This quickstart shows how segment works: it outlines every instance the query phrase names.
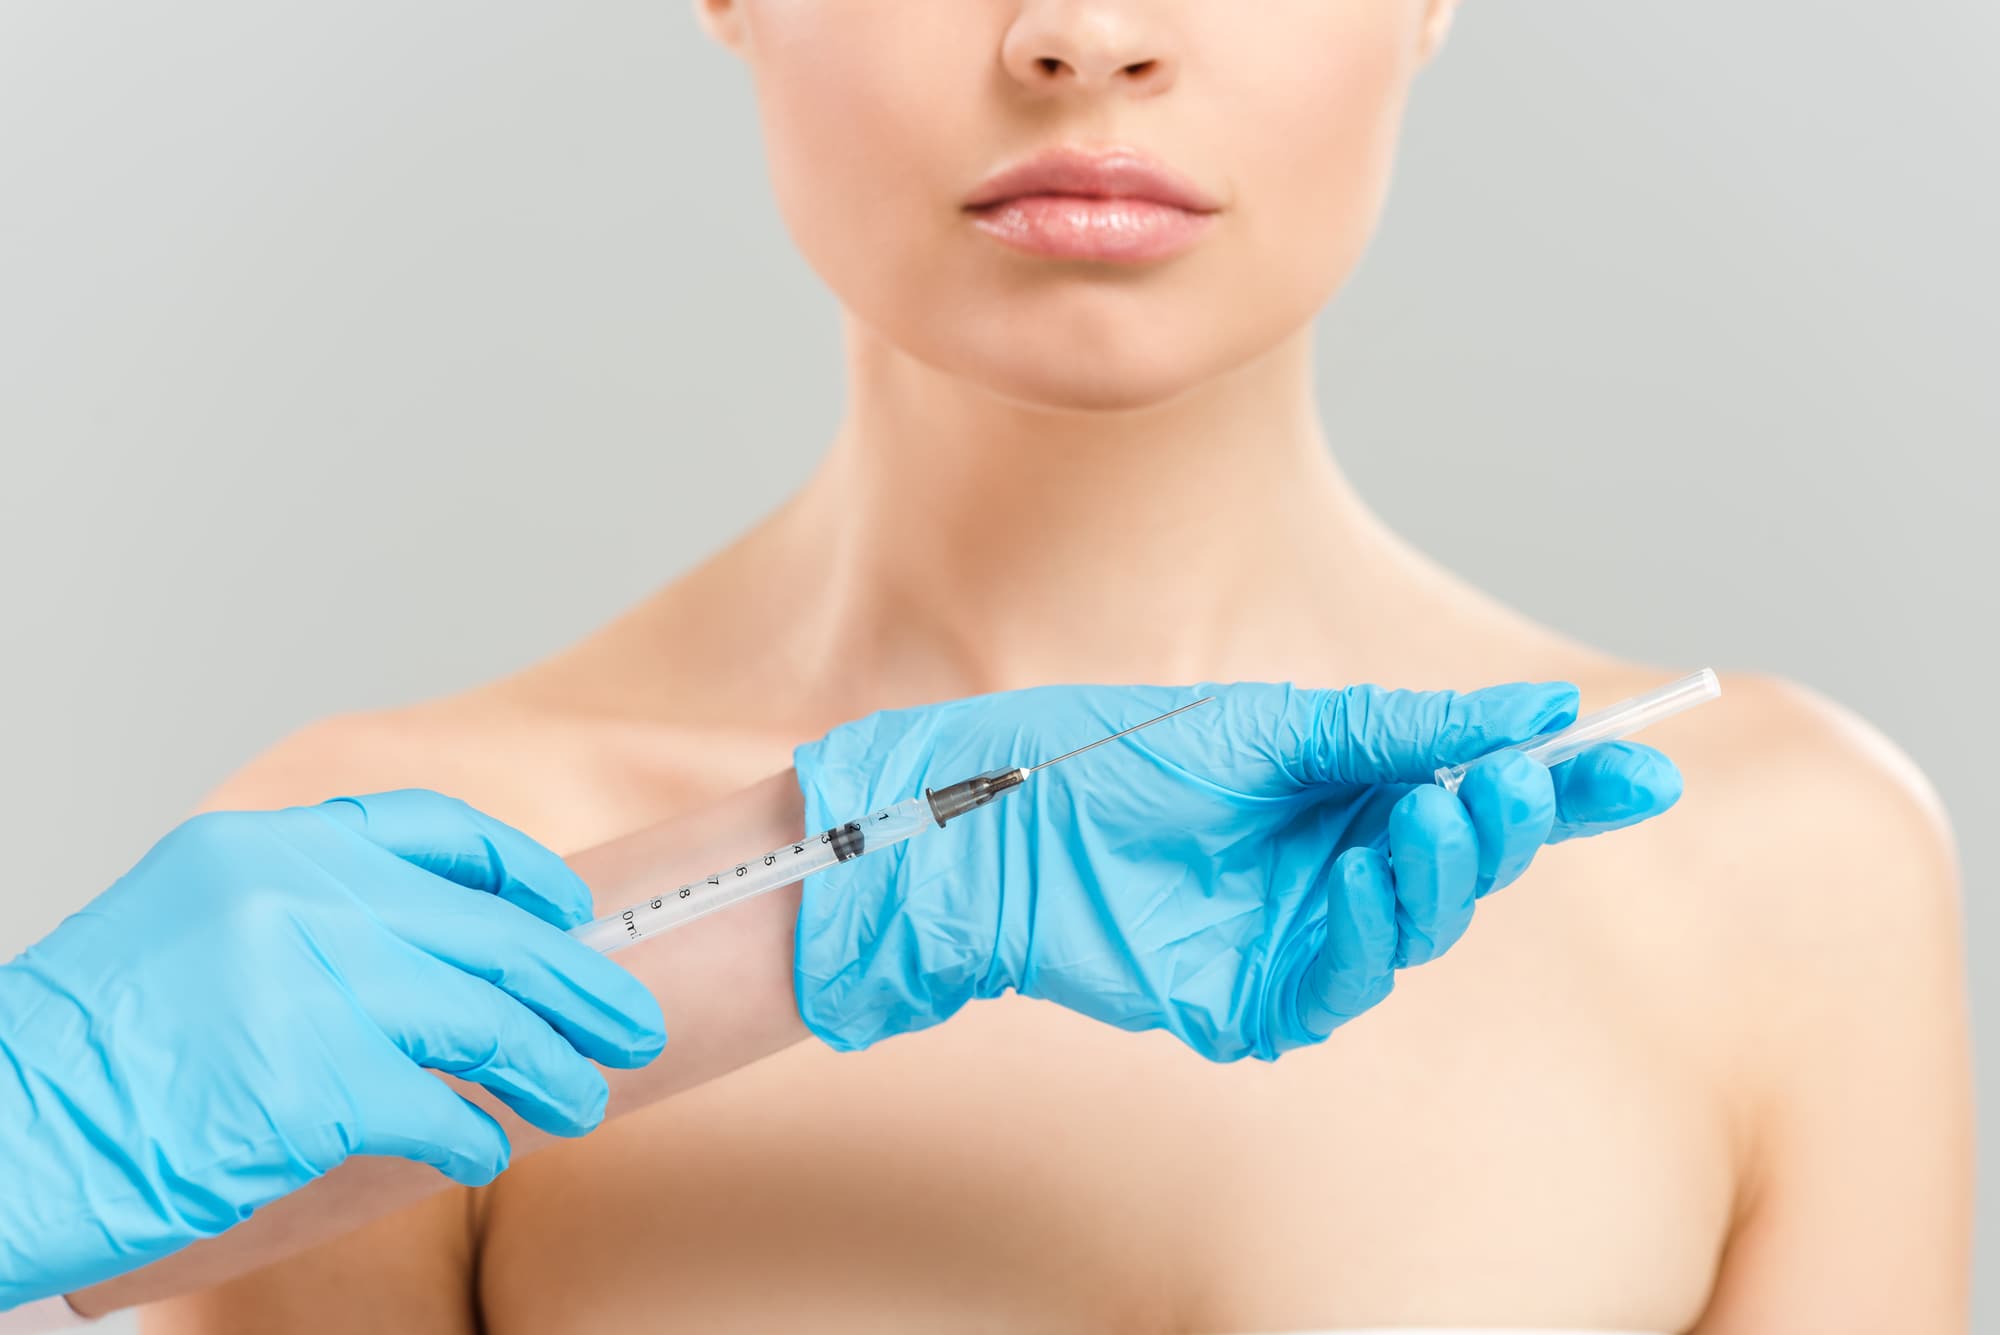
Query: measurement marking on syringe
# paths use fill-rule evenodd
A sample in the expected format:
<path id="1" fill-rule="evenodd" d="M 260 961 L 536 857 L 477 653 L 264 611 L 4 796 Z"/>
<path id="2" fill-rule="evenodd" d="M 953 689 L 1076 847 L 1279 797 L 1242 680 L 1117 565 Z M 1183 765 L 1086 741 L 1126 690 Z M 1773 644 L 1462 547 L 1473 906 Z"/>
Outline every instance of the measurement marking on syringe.
<path id="1" fill-rule="evenodd" d="M 866 813 L 860 818 L 826 828 L 656 897 L 644 898 L 631 907 L 575 930 L 577 935 L 601 950 L 617 949 L 720 909 L 878 850 L 890 848 L 924 831 L 943 828 L 947 823 L 1023 783 L 1036 770 L 1012 767 L 997 770 Z M 1211 700 L 1206 698 L 1092 743 L 1097 747 Z M 1086 753 L 1088 746 L 1043 763 L 1037 769 Z M 703 888 L 716 890 L 716 894 L 695 894 Z"/>

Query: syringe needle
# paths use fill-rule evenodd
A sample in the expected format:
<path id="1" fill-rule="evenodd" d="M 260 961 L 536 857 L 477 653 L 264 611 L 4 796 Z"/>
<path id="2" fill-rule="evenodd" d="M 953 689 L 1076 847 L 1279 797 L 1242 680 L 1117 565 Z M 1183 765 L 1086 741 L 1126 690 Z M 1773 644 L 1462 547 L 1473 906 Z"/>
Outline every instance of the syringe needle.
<path id="1" fill-rule="evenodd" d="M 1029 768 L 1027 773 L 1032 774 L 1185 712 L 1213 701 L 1216 697 L 1208 696 L 1131 726 L 1079 748 Z"/>

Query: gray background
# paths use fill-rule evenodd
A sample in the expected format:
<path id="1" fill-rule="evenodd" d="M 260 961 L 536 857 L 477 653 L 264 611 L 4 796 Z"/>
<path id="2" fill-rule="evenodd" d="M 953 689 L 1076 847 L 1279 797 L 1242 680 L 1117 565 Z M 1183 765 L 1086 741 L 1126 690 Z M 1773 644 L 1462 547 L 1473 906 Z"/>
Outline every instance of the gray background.
<path id="1" fill-rule="evenodd" d="M 766 189 L 746 76 L 699 37 L 684 4 L 364 3 L 309 7 L 185 0 L 175 6 L 0 0 L 0 626 L 0 815 L 7 841 L 0 958 L 102 887 L 234 765 L 311 717 L 447 691 L 528 661 L 594 626 L 744 526 L 811 465 L 838 412 L 835 309 L 786 242 Z M 1995 9 L 1974 4 L 1825 6 L 1472 0 L 1450 49 L 1420 85 L 1384 237 L 1325 321 L 1321 378 L 1343 464 L 1389 521 L 1499 595 L 1568 630 L 1639 658 L 1787 673 L 1858 709 L 1911 752 L 1944 791 L 1963 845 L 1971 958 L 2000 951 L 2000 914 L 1981 893 L 1996 869 L 1993 705 L 1969 689 L 1993 654 L 1999 282 L 1974 217 L 1997 217 Z M 2000 1023 L 2000 981 L 1974 970 L 1982 1030 Z M 2000 1321 L 2000 1285 L 1984 1283 L 1981 1324 Z M 2000 1247 L 1984 1229 L 1982 1270 L 2000 1275 Z M 2000 1108 L 1990 1060 L 1983 1105 Z"/>

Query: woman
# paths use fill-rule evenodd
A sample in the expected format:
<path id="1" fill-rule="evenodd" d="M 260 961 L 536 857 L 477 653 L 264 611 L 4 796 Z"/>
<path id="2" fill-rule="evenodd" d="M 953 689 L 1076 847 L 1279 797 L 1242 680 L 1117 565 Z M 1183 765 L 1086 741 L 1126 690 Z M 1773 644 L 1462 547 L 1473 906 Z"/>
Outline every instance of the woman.
<path id="1" fill-rule="evenodd" d="M 1444 1324 L 1654 1331 L 1943 1330 L 1962 1322 L 1971 1139 L 1952 853 L 1935 804 L 1911 768 L 1865 728 L 1782 682 L 1731 680 L 1723 702 L 1660 731 L 1689 782 L 1678 812 L 1617 839 L 1558 851 L 1488 906 L 1461 945 L 1329 1043 L 1276 1064 L 1206 1065 L 1159 1035 L 1132 1036 L 1011 997 L 857 1056 L 804 1045 L 523 1162 L 491 1188 L 441 1196 L 311 1253 L 157 1310 L 150 1331 L 975 1329 L 1296 1330 Z M 847 310 L 849 412 L 816 477 L 754 531 L 598 634 L 520 677 L 398 713 L 329 721 L 288 741 L 217 793 L 218 806 L 268 806 L 411 784 L 453 791 L 557 848 L 583 848 L 782 770 L 794 745 L 871 710 L 1047 682 L 1236 679 L 1447 686 L 1503 679 L 1576 680 L 1591 704 L 1630 695 L 1663 675 L 1578 645 L 1483 598 L 1386 532 L 1347 486 L 1321 436 L 1311 392 L 1308 320 L 1355 264 L 1377 215 L 1407 88 L 1450 24 L 1452 0 L 1290 0 L 1248 7 L 1141 0 L 699 1 L 701 20 L 754 74 L 778 197 L 798 244 Z M 743 910 L 729 932 L 779 922 L 783 905 Z"/>

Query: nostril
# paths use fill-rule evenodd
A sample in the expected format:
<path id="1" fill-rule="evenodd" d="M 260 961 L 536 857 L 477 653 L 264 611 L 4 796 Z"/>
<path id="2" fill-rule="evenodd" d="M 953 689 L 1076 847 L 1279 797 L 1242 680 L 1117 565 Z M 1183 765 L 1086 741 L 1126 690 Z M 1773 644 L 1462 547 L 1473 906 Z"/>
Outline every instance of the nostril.
<path id="1" fill-rule="evenodd" d="M 1036 63 L 1043 73 L 1052 77 L 1060 74 L 1065 67 L 1063 61 L 1054 57 L 1043 57 L 1038 59 Z"/>
<path id="2" fill-rule="evenodd" d="M 1155 60 L 1147 60 L 1127 65 L 1122 72 L 1129 77 L 1136 80 L 1145 78 L 1156 70 L 1159 62 Z"/>

